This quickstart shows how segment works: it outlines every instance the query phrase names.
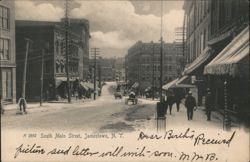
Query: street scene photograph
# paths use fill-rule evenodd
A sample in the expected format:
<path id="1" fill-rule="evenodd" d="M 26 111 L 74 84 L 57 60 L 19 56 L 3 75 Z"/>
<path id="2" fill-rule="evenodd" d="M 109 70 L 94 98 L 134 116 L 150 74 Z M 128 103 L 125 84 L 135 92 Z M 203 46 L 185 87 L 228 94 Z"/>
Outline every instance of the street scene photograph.
<path id="1" fill-rule="evenodd" d="M 235 161 L 244 162 L 250 160 L 249 149 L 250 110 L 249 103 L 249 0 L 243 0 L 90 0 L 0 0 L 0 88 L 1 122 L 1 161 L 8 161 L 77 161 L 143 161 L 147 160 L 152 161 Z M 81 149 L 83 142 L 90 147 Z"/>

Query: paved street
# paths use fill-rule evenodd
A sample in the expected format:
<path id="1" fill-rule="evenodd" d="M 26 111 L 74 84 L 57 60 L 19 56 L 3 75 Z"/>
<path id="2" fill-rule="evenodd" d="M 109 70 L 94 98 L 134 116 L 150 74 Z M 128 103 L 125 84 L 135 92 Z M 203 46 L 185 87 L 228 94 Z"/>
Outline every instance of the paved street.
<path id="1" fill-rule="evenodd" d="M 28 115 L 16 115 L 16 110 L 7 110 L 4 116 L 3 114 L 1 121 L 2 123 L 2 129 L 13 129 L 22 130 L 26 129 L 39 130 L 85 130 L 102 132 L 111 131 L 121 132 L 119 131 L 129 132 L 136 131 L 141 129 L 156 130 L 155 111 L 155 106 L 157 101 L 143 99 L 139 99 L 139 105 L 125 105 L 125 98 L 115 100 L 113 95 L 114 89 L 116 85 L 115 82 L 111 82 L 103 87 L 102 95 L 95 101 L 92 100 L 84 102 L 82 100 L 74 101 L 70 104 L 66 103 L 44 103 L 42 107 L 37 104 L 32 108 L 28 109 Z M 213 113 L 211 122 L 206 121 L 205 113 L 202 107 L 194 112 L 194 118 L 192 121 L 188 121 L 186 115 L 186 110 L 182 103 L 181 105 L 180 112 L 177 112 L 175 105 L 173 106 L 172 115 L 166 115 L 166 129 L 174 127 L 182 127 L 184 126 L 194 128 L 203 128 L 222 129 L 222 118 L 214 113 Z M 28 105 L 32 107 L 32 104 Z"/>
<path id="2" fill-rule="evenodd" d="M 48 129 L 71 130 L 78 129 L 97 131 L 133 131 L 141 127 L 143 127 L 142 123 L 154 115 L 154 109 L 152 104 L 148 103 L 147 102 L 147 106 L 141 103 L 137 106 L 133 105 L 125 105 L 124 99 L 120 100 L 120 99 L 115 100 L 113 96 L 113 89 L 115 86 L 114 82 L 103 87 L 102 96 L 95 101 L 84 102 L 82 101 L 75 101 L 71 104 L 65 103 L 45 103 L 43 107 L 38 106 L 32 109 L 29 109 L 27 115 L 16 115 L 16 110 L 6 111 L 6 115 L 3 115 L 1 120 L 2 124 L 2 129 L 9 129 L 7 128 L 16 129 L 38 129 L 36 130 L 44 129 Z"/>

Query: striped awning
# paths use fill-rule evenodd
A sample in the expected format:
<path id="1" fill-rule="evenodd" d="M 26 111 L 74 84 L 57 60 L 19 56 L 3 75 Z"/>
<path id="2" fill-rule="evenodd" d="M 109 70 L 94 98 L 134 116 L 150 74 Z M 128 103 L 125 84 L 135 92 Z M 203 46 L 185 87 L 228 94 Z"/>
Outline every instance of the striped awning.
<path id="1" fill-rule="evenodd" d="M 249 76 L 249 26 L 248 26 L 239 34 L 221 51 L 204 69 L 204 74 L 219 75 L 239 76 Z"/>
<path id="2" fill-rule="evenodd" d="M 135 82 L 132 86 L 131 88 L 135 88 L 139 87 L 139 83 L 137 82 Z"/>
<path id="3" fill-rule="evenodd" d="M 184 75 L 186 76 L 182 76 L 181 78 L 178 78 L 168 83 L 162 87 L 165 91 L 166 90 L 176 88 L 193 88 L 196 86 L 185 82 L 188 78 L 188 76 Z"/>
<path id="4" fill-rule="evenodd" d="M 89 82 L 80 82 L 80 85 L 84 88 L 86 88 L 86 90 L 90 90 L 88 89 L 93 90 L 94 90 L 94 84 Z M 99 90 L 100 89 L 96 83 L 96 89 Z"/>
<path id="5" fill-rule="evenodd" d="M 205 63 L 208 62 L 209 58 L 210 60 L 212 55 L 211 50 L 211 49 L 212 48 L 208 47 L 203 51 L 203 53 L 196 58 L 191 64 L 184 69 L 184 73 L 185 75 L 189 75 L 193 74 L 196 70 L 202 66 L 203 69 Z"/>
<path id="6" fill-rule="evenodd" d="M 174 80 L 162 86 L 164 87 L 161 87 L 165 90 L 171 89 L 170 88 L 175 86 L 177 81 L 178 81 L 178 78 Z"/>

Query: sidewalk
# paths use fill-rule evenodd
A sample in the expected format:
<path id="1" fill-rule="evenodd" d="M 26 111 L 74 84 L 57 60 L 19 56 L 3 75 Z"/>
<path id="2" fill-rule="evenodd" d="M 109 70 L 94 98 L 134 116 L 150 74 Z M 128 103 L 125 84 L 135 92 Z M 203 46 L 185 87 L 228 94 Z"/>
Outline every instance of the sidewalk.
<path id="1" fill-rule="evenodd" d="M 28 102 L 27 105 L 27 110 L 39 108 L 43 107 L 44 108 L 52 107 L 55 108 L 60 108 L 64 105 L 67 104 L 82 103 L 80 102 L 84 103 L 94 101 L 93 99 L 80 99 L 76 100 L 75 98 L 72 98 L 71 103 L 68 103 L 68 100 L 62 100 L 58 101 L 54 100 L 46 102 L 43 102 L 41 107 L 40 105 L 40 102 Z M 4 110 L 6 111 L 10 111 L 19 110 L 19 106 L 17 104 L 16 102 L 16 104 L 12 104 L 4 105 Z"/>

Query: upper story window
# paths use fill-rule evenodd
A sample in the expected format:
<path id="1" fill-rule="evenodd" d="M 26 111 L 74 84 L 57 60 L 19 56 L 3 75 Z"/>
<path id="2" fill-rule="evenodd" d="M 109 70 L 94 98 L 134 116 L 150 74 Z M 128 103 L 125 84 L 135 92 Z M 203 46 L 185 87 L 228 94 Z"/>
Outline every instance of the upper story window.
<path id="1" fill-rule="evenodd" d="M 9 53 L 10 55 L 9 46 L 9 40 L 8 39 L 0 38 L 0 60 L 9 60 L 10 58 Z"/>
<path id="2" fill-rule="evenodd" d="M 9 18 L 10 20 L 9 12 L 9 8 L 3 7 L 5 6 L 0 6 L 0 28 L 7 29 L 9 29 Z"/>

